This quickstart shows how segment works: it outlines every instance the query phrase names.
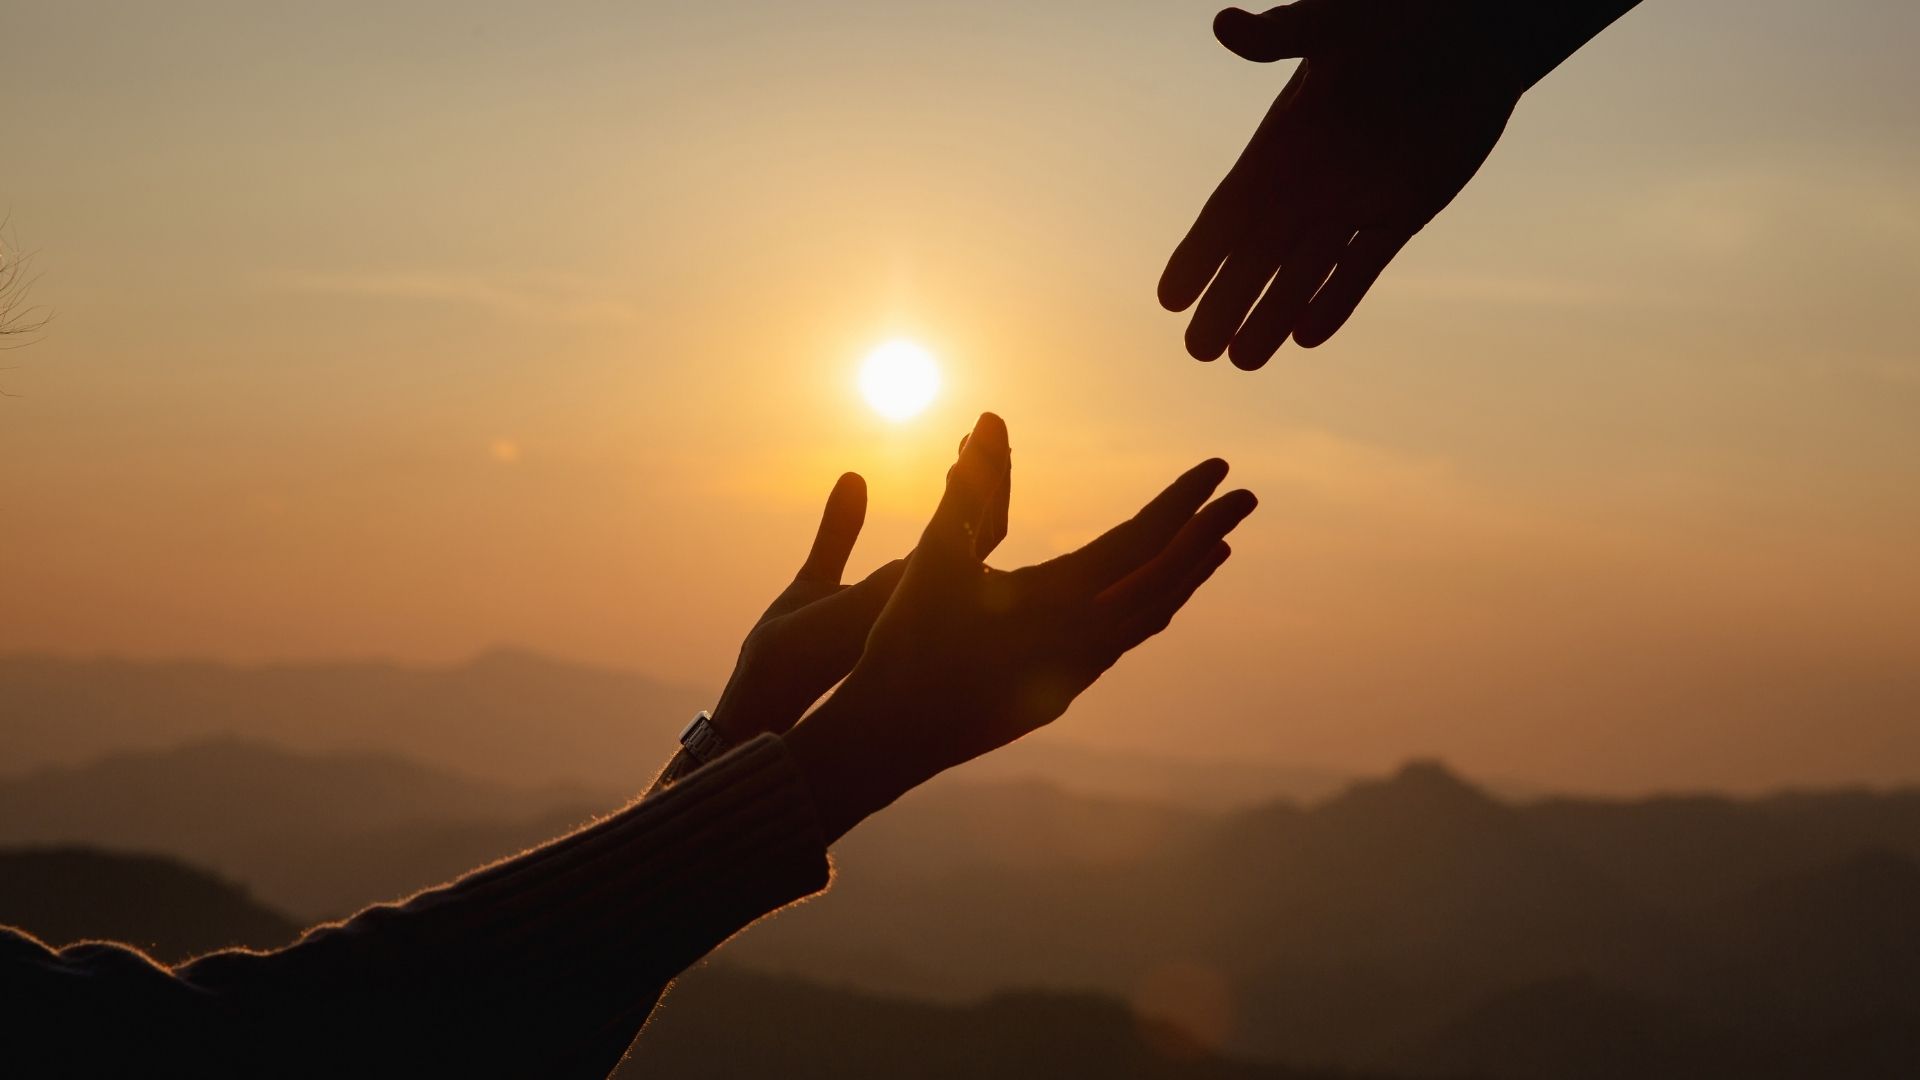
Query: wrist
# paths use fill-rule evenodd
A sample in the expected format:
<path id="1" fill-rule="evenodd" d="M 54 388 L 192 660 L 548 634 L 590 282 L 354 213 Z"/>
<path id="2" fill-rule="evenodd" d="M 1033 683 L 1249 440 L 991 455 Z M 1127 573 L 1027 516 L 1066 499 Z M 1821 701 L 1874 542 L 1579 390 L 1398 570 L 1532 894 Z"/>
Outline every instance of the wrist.
<path id="1" fill-rule="evenodd" d="M 730 678 L 711 710 L 711 722 L 715 728 L 736 744 L 746 742 L 763 733 L 781 734 L 790 724 L 775 723 L 776 710 L 763 701 L 755 700 L 756 695 L 742 688 L 737 670 L 734 677 Z"/>
<path id="2" fill-rule="evenodd" d="M 1615 21 L 1638 4 L 1636 0 L 1506 0 L 1504 22 L 1509 29 L 1519 92 L 1529 89 Z"/>
<path id="3" fill-rule="evenodd" d="M 789 753 L 810 788 L 827 844 L 831 844 L 867 817 L 883 808 L 916 785 L 904 763 L 875 737 L 881 729 L 872 710 L 860 704 L 842 690 L 784 736 Z"/>

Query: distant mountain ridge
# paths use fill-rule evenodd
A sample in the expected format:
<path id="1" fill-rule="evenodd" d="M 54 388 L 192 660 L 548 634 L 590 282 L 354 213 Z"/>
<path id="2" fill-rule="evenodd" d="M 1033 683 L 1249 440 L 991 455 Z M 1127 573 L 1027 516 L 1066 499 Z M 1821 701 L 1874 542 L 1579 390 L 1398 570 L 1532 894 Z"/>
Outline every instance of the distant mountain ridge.
<path id="1" fill-rule="evenodd" d="M 137 945 L 161 963 L 172 963 L 226 947 L 277 948 L 297 939 L 301 928 L 283 916 L 255 901 L 244 888 L 171 858 L 108 852 L 82 847 L 0 850 L 0 925 L 24 928 L 56 948 L 83 940 L 100 939 Z"/>
<path id="2" fill-rule="evenodd" d="M 203 661 L 140 661 L 110 658 L 71 659 L 26 654 L 0 655 L 0 774 L 89 763 L 105 755 L 229 737 L 313 753 L 364 752 L 394 754 L 479 779 L 519 785 L 574 784 L 597 791 L 635 794 L 663 764 L 688 716 L 712 703 L 717 689 L 668 684 L 628 671 L 556 660 L 523 649 L 499 648 L 448 666 L 410 666 L 381 661 L 234 665 Z M 1253 805 L 1274 798 L 1316 799 L 1337 790 L 1348 778 L 1336 772 L 1253 761 L 1174 758 L 1083 746 L 1042 734 L 959 770 L 959 775 L 975 781 L 1041 780 L 1086 793 L 1217 811 Z"/>
<path id="3" fill-rule="evenodd" d="M 856 832 L 842 848 L 836 896 L 760 927 L 733 946 L 734 961 L 831 975 L 870 988 L 967 996 L 997 984 L 1093 987 L 1130 996 L 1146 993 L 1170 971 L 1188 971 L 1231 1003 L 1222 1045 L 1235 1054 L 1427 1075 L 1582 1077 L 1806 1076 L 1818 1047 L 1859 1026 L 1873 1048 L 1848 1058 L 1867 1075 L 1920 1075 L 1920 1054 L 1902 1057 L 1901 1024 L 1920 1019 L 1920 792 L 1798 794 L 1752 799 L 1501 802 L 1428 761 L 1312 805 L 1276 804 L 1221 819 L 1135 862 L 1052 866 L 1044 874 L 978 865 L 964 875 L 896 875 Z M 1684 874 L 1675 873 L 1680 848 L 1692 854 Z M 1197 1031 L 1205 1017 L 1174 1016 Z M 1596 1052 L 1617 1041 L 1621 1057 Z"/>
<path id="4" fill-rule="evenodd" d="M 526 788 L 465 777 L 392 755 L 371 753 L 301 754 L 260 742 L 219 738 L 168 749 L 115 753 L 85 766 L 47 768 L 0 781 L 0 844 L 96 844 L 123 850 L 168 851 L 245 881 L 274 904 L 313 920 L 352 913 L 364 904 L 401 897 L 522 848 L 561 835 L 595 814 L 619 807 L 625 799 L 566 787 Z"/>
<path id="5" fill-rule="evenodd" d="M 710 701 L 710 691 L 666 685 L 633 673 L 550 660 L 522 650 L 498 649 L 449 667 L 410 667 L 377 661 L 243 666 L 194 661 L 76 660 L 24 655 L 0 656 L 0 742 L 9 747 L 8 766 L 13 771 L 58 764 L 75 765 L 112 753 L 228 736 L 311 752 L 364 751 L 398 754 L 475 777 L 517 784 L 574 783 L 631 792 L 653 775 L 685 718 Z"/>
<path id="6" fill-rule="evenodd" d="M 1424 1076 L 1681 1078 L 1920 1075 L 1920 863 L 1920 790 L 1795 792 L 1763 797 L 1663 796 L 1645 799 L 1500 798 L 1429 760 L 1322 795 L 1227 810 L 959 771 L 909 796 L 838 845 L 832 895 L 759 925 L 727 947 L 728 962 L 873 994 L 945 1001 L 944 1024 L 1000 989 L 1023 987 L 1144 1002 L 1229 1055 Z M 383 754 L 320 753 L 221 739 L 0 779 L 0 842 L 95 842 L 183 853 L 308 918 L 392 898 L 547 838 L 625 801 L 638 784 L 596 789 L 530 785 Z"/>

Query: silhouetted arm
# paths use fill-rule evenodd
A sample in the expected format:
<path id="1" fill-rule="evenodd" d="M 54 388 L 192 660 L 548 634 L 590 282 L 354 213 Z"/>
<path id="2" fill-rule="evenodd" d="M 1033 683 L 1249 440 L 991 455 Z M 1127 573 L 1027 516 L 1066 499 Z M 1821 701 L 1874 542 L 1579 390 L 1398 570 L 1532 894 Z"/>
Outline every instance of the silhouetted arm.
<path id="1" fill-rule="evenodd" d="M 1231 554 L 1224 539 L 1255 507 L 1246 490 L 1212 498 L 1228 467 L 1216 459 L 1189 470 L 1137 513 L 1074 553 L 1007 573 L 982 564 L 1010 470 L 1009 436 L 999 418 L 984 414 L 948 476 L 947 490 L 840 690 L 785 736 L 766 734 L 592 827 L 393 906 L 374 907 L 274 953 L 219 952 L 167 970 L 126 947 L 84 945 L 56 952 L 23 935 L 0 933 L 0 1067 L 26 1075 L 602 1077 L 615 1066 L 672 976 L 755 919 L 827 885 L 826 846 L 918 783 L 1052 722 L 1115 661 L 1164 627 Z"/>
<path id="2" fill-rule="evenodd" d="M 617 1064 L 669 980 L 753 920 L 826 886 L 829 866 L 809 787 L 778 738 L 764 736 L 663 791 L 586 829 L 393 906 L 376 906 L 274 953 L 220 952 L 165 970 L 131 949 L 99 944 L 54 951 L 17 934 L 0 941 L 2 1055 L 27 1053 L 44 1067 L 17 1075 L 344 1076 L 358 1075 L 603 1077 Z"/>
<path id="3" fill-rule="evenodd" d="M 1400 249 L 1456 196 L 1490 154 L 1522 93 L 1636 4 L 1638 0 L 1301 0 L 1258 15 L 1232 8 L 1216 16 L 1215 36 L 1239 57 L 1262 62 L 1304 58 L 1171 257 L 1159 282 L 1159 299 L 1171 311 L 1198 303 L 1185 338 L 1190 355 L 1206 361 L 1227 353 L 1241 369 L 1259 369 L 1288 338 L 1310 349 L 1339 330 Z"/>

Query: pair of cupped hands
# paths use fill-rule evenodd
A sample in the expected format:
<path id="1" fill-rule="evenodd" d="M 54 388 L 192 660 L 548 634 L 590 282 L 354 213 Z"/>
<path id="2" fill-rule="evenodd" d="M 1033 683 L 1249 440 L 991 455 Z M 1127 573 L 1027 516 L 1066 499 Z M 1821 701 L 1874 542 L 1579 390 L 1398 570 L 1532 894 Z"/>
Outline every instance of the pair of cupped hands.
<path id="1" fill-rule="evenodd" d="M 866 486 L 859 474 L 843 474 L 830 494 L 809 554 L 794 579 L 753 627 L 712 716 L 712 724 L 736 744 L 764 733 L 784 734 L 791 755 L 811 785 L 826 840 L 836 839 L 867 815 L 947 768 L 994 750 L 1050 722 L 1125 653 L 1161 630 L 1231 553 L 1225 538 L 1257 505 L 1252 493 L 1239 489 L 1214 498 L 1229 469 L 1221 459 L 1208 460 L 1183 473 L 1135 514 L 1077 550 L 1015 571 L 992 569 L 984 561 L 1007 533 L 1012 456 L 1007 427 L 988 412 L 964 440 L 940 501 L 912 552 L 850 585 L 841 581 L 866 514 Z M 831 688 L 833 694 L 809 715 L 808 709 Z"/>

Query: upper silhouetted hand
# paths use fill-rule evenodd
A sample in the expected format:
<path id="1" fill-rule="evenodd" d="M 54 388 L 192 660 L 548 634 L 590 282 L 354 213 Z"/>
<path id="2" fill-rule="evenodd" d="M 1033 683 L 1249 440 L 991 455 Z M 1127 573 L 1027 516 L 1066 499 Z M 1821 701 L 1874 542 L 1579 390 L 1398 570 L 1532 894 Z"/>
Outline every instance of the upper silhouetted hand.
<path id="1" fill-rule="evenodd" d="M 790 742 L 812 768 L 824 823 L 831 837 L 903 792 L 943 770 L 1006 744 L 1051 721 L 1123 654 L 1160 630 L 1230 554 L 1224 538 L 1255 506 L 1253 495 L 1241 490 L 1207 502 L 1228 471 L 1224 461 L 1208 461 L 1187 472 L 1132 518 L 1077 551 L 1042 564 L 1008 572 L 985 568 L 975 550 L 974 533 L 1009 457 L 1005 426 L 987 413 L 952 471 L 943 498 L 846 683 L 790 736 Z"/>
<path id="2" fill-rule="evenodd" d="M 1473 51 L 1450 46 L 1446 17 L 1454 6 L 1425 0 L 1304 0 L 1259 16 L 1231 8 L 1217 16 L 1214 31 L 1223 44 L 1244 58 L 1261 62 L 1306 57 L 1169 261 L 1159 286 L 1160 300 L 1171 311 L 1199 302 L 1185 338 L 1195 358 L 1213 360 L 1226 351 L 1242 369 L 1260 368 L 1291 334 L 1301 346 L 1316 346 L 1336 332 L 1399 249 L 1458 193 L 1493 148 L 1522 89 Z"/>
<path id="3" fill-rule="evenodd" d="M 1205 361 L 1227 352 L 1241 369 L 1259 369 L 1290 336 L 1305 348 L 1323 343 L 1339 329 L 1402 246 L 1453 199 L 1492 151 L 1520 95 L 1636 0 L 1299 0 L 1259 15 L 1231 8 L 1215 17 L 1215 36 L 1242 58 L 1261 62 L 1305 58 L 1170 259 L 1158 286 L 1162 305 L 1178 312 L 1199 301 L 1185 338 L 1189 353 Z"/>

